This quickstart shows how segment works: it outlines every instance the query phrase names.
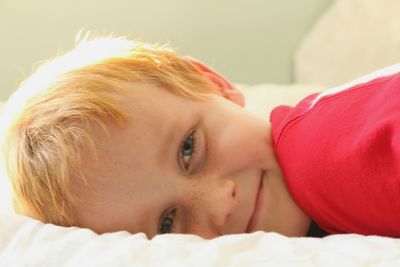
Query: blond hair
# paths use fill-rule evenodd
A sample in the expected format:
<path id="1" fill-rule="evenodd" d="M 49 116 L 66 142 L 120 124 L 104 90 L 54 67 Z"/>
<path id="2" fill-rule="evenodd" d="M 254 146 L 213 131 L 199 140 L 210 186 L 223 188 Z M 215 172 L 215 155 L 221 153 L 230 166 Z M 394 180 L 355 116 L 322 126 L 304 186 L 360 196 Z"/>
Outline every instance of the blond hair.
<path id="1" fill-rule="evenodd" d="M 71 51 L 40 66 L 20 87 L 10 98 L 4 111 L 3 132 L 1 137 L 7 175 L 12 185 L 14 210 L 18 213 L 28 215 L 47 222 L 65 226 L 74 225 L 74 218 L 71 207 L 76 203 L 76 198 L 71 189 L 71 178 L 79 176 L 81 167 L 81 152 L 83 148 L 93 144 L 89 125 L 97 125 L 102 127 L 109 122 L 122 126 L 129 118 L 121 102 L 132 84 L 138 82 L 160 86 L 176 94 L 194 99 L 200 99 L 209 92 L 217 90 L 215 85 L 209 81 L 199 68 L 188 59 L 177 55 L 167 47 L 135 42 L 122 37 L 90 38 L 86 36 Z"/>

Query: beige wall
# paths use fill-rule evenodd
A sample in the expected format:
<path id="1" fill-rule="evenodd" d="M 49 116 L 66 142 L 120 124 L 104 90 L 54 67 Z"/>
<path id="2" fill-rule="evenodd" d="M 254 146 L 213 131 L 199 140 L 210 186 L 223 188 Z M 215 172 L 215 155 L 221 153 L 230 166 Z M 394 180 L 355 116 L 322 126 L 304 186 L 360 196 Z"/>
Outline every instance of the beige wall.
<path id="1" fill-rule="evenodd" d="M 234 82 L 253 84 L 264 82 L 283 83 L 291 82 L 291 60 L 292 54 L 302 37 L 321 13 L 333 0 L 204 0 L 200 1 L 180 0 L 115 0 L 111 1 L 101 0 L 37 0 L 33 1 L 19 0 L 0 0 L 0 33 L 1 39 L 0 60 L 0 99 L 4 100 L 31 71 L 33 64 L 55 55 L 57 51 L 62 51 L 71 47 L 76 34 L 81 28 L 97 32 L 113 32 L 148 41 L 162 43 L 169 42 L 183 54 L 189 54 L 202 60 L 222 73 Z"/>

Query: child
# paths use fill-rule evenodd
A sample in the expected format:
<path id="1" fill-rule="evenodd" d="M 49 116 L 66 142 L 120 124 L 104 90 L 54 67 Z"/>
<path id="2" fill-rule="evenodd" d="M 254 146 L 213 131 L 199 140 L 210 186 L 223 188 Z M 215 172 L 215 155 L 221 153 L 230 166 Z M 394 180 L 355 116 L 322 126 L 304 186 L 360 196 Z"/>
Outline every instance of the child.
<path id="1" fill-rule="evenodd" d="M 228 234 L 262 231 L 275 231 L 288 236 L 304 236 L 317 225 L 330 233 L 355 233 L 400 236 L 397 213 L 400 208 L 398 199 L 396 141 L 396 103 L 390 103 L 400 86 L 400 74 L 384 77 L 328 96 L 313 95 L 302 101 L 296 108 L 280 107 L 273 112 L 271 118 L 272 130 L 267 118 L 258 118 L 243 110 L 243 96 L 224 78 L 195 60 L 178 56 L 166 48 L 135 43 L 122 38 L 105 38 L 96 40 L 84 40 L 70 52 L 51 61 L 37 70 L 9 100 L 4 115 L 2 143 L 7 173 L 13 185 L 13 197 L 15 212 L 58 225 L 87 227 L 99 233 L 115 231 L 144 232 L 150 237 L 166 233 L 191 233 L 207 238 Z"/>

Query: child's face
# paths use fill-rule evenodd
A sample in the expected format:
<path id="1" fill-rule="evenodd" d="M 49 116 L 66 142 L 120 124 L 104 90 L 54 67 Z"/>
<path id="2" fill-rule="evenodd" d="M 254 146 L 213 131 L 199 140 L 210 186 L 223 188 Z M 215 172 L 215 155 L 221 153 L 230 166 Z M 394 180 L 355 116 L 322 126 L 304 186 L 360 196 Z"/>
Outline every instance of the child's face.
<path id="1" fill-rule="evenodd" d="M 132 233 L 145 232 L 149 237 L 167 232 L 196 234 L 208 238 L 226 234 L 260 231 L 276 231 L 289 235 L 303 235 L 308 227 L 308 222 L 288 194 L 284 185 L 280 169 L 274 155 L 266 113 L 265 120 L 246 113 L 243 108 L 221 96 L 212 94 L 206 101 L 193 101 L 176 95 L 158 87 L 140 85 L 133 89 L 129 104 L 133 119 L 122 129 L 111 125 L 108 139 L 101 135 L 95 137 L 98 160 L 84 160 L 87 185 L 82 182 L 74 182 L 73 187 L 83 204 L 75 209 L 79 226 L 91 228 L 99 233 L 113 231 L 126 230 Z"/>

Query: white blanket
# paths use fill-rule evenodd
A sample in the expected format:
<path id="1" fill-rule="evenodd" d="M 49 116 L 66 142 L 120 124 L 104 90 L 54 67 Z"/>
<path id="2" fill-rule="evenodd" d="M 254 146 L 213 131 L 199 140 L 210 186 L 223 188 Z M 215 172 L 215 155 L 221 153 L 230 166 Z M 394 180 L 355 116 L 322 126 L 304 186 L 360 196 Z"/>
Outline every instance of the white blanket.
<path id="1" fill-rule="evenodd" d="M 29 266 L 94 266 L 98 267 L 105 266 L 200 266 L 291 266 L 295 267 L 308 266 L 340 267 L 351 266 L 375 266 L 396 267 L 400 266 L 400 240 L 373 236 L 367 237 L 356 235 L 333 235 L 322 239 L 312 238 L 289 238 L 273 233 L 267 233 L 259 232 L 248 234 L 225 236 L 210 240 L 204 240 L 196 236 L 188 235 L 163 235 L 148 241 L 144 234 L 131 235 L 126 232 L 98 235 L 86 229 L 64 228 L 51 225 L 45 225 L 25 217 L 9 214 L 1 214 L 0 227 L 0 266 L 4 267 Z"/>

